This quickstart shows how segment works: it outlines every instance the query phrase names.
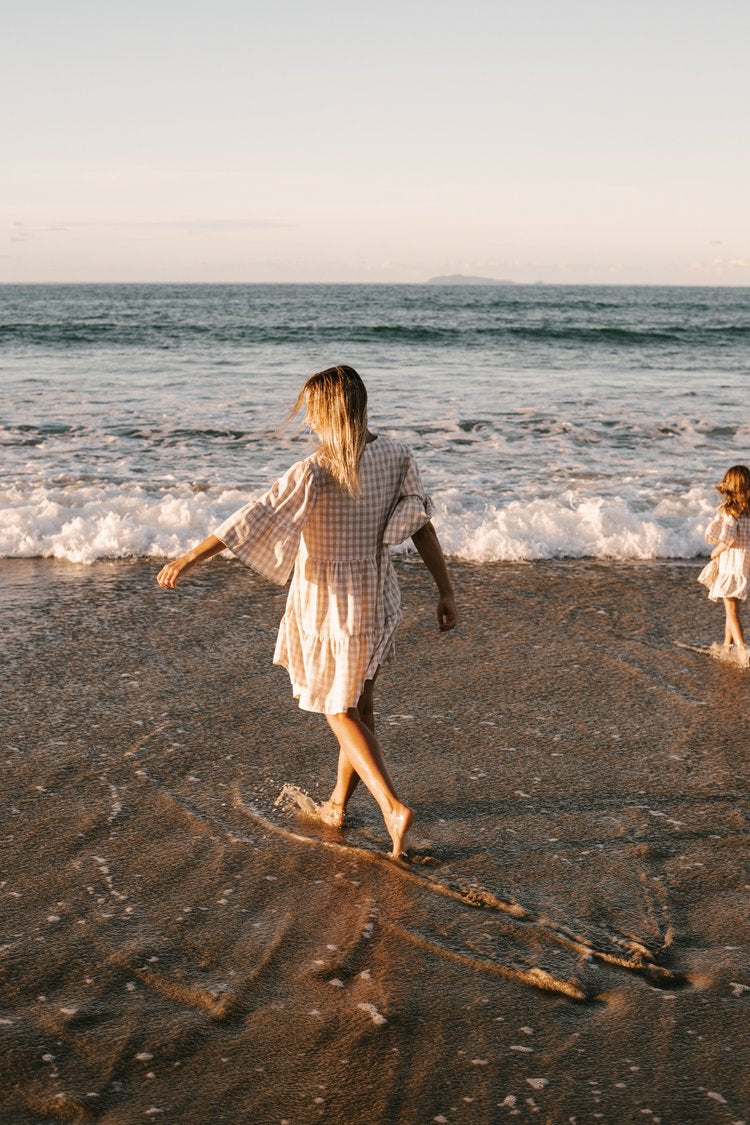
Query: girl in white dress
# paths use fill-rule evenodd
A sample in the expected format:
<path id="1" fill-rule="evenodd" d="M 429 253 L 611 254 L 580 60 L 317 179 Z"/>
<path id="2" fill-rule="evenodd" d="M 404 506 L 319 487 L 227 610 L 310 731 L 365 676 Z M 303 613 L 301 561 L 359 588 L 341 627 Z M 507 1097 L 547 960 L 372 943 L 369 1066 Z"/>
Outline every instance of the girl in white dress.
<path id="1" fill-rule="evenodd" d="M 723 498 L 716 515 L 706 531 L 706 540 L 717 545 L 711 553 L 711 562 L 702 570 L 698 580 L 708 588 L 708 597 L 714 601 L 723 600 L 725 611 L 725 632 L 722 653 L 728 657 L 734 644 L 734 653 L 742 664 L 748 665 L 748 650 L 745 643 L 738 603 L 747 599 L 750 576 L 750 469 L 742 464 L 729 468 L 716 488 Z"/>
<path id="2" fill-rule="evenodd" d="M 399 442 L 370 432 L 367 425 L 367 393 L 360 377 L 350 366 L 337 366 L 314 374 L 303 386 L 294 411 L 305 409 L 305 420 L 321 441 L 317 452 L 292 466 L 263 497 L 244 506 L 186 555 L 165 565 L 156 578 L 162 587 L 172 588 L 191 568 L 227 548 L 270 580 L 282 584 L 294 573 L 273 659 L 288 670 L 300 708 L 324 714 L 339 743 L 338 776 L 332 795 L 320 809 L 326 824 L 341 827 L 347 803 L 360 778 L 378 803 L 391 839 L 393 857 L 403 854 L 406 834 L 413 821 L 413 811 L 398 799 L 374 732 L 373 687 L 379 668 L 393 661 L 395 633 L 400 620 L 400 595 L 388 547 L 410 537 L 438 587 L 437 620 L 440 631 L 452 629 L 456 622 L 455 600 L 442 551 L 430 518 L 432 507 L 410 450 Z"/>

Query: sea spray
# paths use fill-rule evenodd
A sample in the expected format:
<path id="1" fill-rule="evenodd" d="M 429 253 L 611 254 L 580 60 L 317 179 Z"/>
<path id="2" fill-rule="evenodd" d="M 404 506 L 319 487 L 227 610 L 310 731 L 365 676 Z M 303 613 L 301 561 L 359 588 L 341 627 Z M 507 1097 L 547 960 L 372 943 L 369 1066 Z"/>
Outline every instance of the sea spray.
<path id="1" fill-rule="evenodd" d="M 312 799 L 304 790 L 290 783 L 285 783 L 273 804 L 286 811 L 291 812 L 305 820 L 317 823 L 327 823 L 323 807 Z"/>

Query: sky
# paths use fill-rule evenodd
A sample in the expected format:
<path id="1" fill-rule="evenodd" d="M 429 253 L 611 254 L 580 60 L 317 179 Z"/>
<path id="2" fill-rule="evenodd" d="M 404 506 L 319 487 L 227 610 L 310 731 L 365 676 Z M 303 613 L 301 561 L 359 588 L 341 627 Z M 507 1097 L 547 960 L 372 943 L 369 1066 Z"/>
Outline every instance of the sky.
<path id="1" fill-rule="evenodd" d="M 0 282 L 421 282 L 435 275 L 464 273 L 522 282 L 652 284 L 750 284 L 750 145 L 748 136 L 750 7 L 745 0 L 381 0 L 128 0 L 2 0 L 0 178 Z"/>

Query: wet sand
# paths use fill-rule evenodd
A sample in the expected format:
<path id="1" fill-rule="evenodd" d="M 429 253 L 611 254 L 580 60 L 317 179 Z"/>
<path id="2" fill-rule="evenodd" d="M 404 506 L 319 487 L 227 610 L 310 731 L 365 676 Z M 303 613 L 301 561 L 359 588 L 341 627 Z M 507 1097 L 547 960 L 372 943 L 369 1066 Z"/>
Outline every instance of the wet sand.
<path id="1" fill-rule="evenodd" d="M 295 709 L 285 673 L 270 661 L 285 594 L 237 564 L 215 559 L 173 594 L 157 589 L 154 565 L 7 560 L 0 563 L 3 633 L 13 639 L 4 658 L 0 1111 L 2 1123 L 97 1121 L 410 1123 L 415 1122 L 750 1122 L 750 856 L 748 810 L 750 674 L 694 651 L 721 637 L 722 615 L 694 582 L 701 564 L 622 565 L 587 562 L 454 566 L 463 622 L 452 636 L 434 631 L 431 582 L 415 560 L 398 560 L 405 607 L 397 664 L 380 681 L 375 715 L 398 790 L 418 811 L 409 863 L 386 860 L 388 841 L 373 801 L 358 791 L 343 834 L 303 822 L 273 805 L 284 783 L 297 783 L 319 801 L 334 782 L 335 751 L 324 720 Z"/>

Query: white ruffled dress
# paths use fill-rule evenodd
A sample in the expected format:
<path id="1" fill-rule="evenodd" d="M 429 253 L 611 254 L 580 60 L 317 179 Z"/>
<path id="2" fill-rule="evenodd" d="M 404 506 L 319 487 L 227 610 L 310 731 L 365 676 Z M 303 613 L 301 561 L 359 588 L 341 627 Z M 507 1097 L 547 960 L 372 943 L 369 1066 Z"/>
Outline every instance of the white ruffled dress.
<path id="1" fill-rule="evenodd" d="M 394 636 L 401 618 L 399 590 L 388 547 L 406 540 L 430 519 L 433 506 L 422 485 L 414 457 L 406 446 L 381 435 L 365 446 L 360 465 L 361 497 L 356 500 L 338 486 L 313 456 L 294 464 L 265 495 L 234 513 L 214 533 L 238 558 L 281 586 L 294 571 L 273 660 L 288 670 L 295 696 L 303 710 L 331 714 L 340 713 L 357 704 L 366 680 L 372 678 L 379 667 L 392 662 L 395 652 Z"/>
<path id="2" fill-rule="evenodd" d="M 720 510 L 707 528 L 705 538 L 712 544 L 727 544 L 727 549 L 704 567 L 697 580 L 708 588 L 708 595 L 711 600 L 718 601 L 724 598 L 736 598 L 743 601 L 747 598 L 750 575 L 750 516 L 744 515 L 736 518 Z"/>

